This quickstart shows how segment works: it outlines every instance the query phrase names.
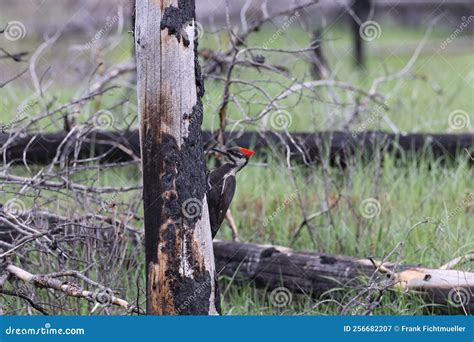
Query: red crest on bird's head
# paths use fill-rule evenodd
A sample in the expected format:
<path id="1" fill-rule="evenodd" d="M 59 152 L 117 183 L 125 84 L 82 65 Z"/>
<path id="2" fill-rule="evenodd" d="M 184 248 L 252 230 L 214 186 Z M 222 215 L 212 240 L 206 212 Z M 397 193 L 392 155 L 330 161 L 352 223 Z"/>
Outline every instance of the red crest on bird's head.
<path id="1" fill-rule="evenodd" d="M 248 157 L 249 158 L 253 156 L 254 155 L 254 151 L 241 147 L 239 149 L 241 153 Z"/>

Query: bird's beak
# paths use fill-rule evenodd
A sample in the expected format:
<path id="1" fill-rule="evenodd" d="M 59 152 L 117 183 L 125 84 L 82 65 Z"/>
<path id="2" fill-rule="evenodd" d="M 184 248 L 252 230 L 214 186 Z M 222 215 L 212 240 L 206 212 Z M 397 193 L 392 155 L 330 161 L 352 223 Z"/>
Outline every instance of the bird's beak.
<path id="1" fill-rule="evenodd" d="M 212 148 L 211 150 L 218 153 L 222 154 L 228 157 L 230 157 L 229 153 L 220 149 L 216 148 Z"/>

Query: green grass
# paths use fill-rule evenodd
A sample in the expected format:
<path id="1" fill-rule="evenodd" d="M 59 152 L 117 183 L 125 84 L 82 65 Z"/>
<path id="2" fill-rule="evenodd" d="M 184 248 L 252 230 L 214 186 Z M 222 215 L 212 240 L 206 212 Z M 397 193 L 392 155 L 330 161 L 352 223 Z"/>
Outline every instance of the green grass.
<path id="1" fill-rule="evenodd" d="M 474 241 L 472 237 L 473 208 L 471 203 L 465 201 L 467 196 L 474 193 L 474 184 L 471 171 L 465 159 L 460 159 L 450 165 L 441 165 L 428 157 L 420 160 L 409 156 L 403 165 L 396 165 L 397 161 L 387 155 L 378 173 L 378 163 L 357 162 L 350 170 L 329 169 L 332 183 L 327 190 L 333 200 L 336 192 L 342 194 L 339 203 L 331 212 L 312 221 L 316 228 L 317 241 L 322 243 L 314 246 L 306 229 L 292 247 L 298 250 L 312 251 L 382 259 L 403 240 L 404 244 L 388 261 L 422 265 L 428 267 L 437 268 L 455 257 L 467 254 L 474 249 Z M 301 224 L 302 216 L 288 170 L 271 157 L 263 167 L 258 158 L 238 175 L 238 187 L 232 206 L 233 214 L 243 241 L 290 246 L 290 234 Z M 342 304 L 347 302 L 356 291 L 345 292 L 341 288 L 320 296 L 294 295 L 292 303 L 280 309 L 271 304 L 270 291 L 258 290 L 248 284 L 238 285 L 225 276 L 220 280 L 224 314 L 339 314 Z M 144 268 L 143 251 L 137 251 L 138 246 L 123 241 L 119 243 L 120 248 L 139 255 L 131 259 L 134 265 L 132 273 L 123 268 L 126 260 L 110 258 L 110 274 L 100 274 L 92 270 L 87 273 L 90 278 L 113 284 L 125 298 L 135 300 L 137 291 L 136 278 L 140 281 L 142 290 Z M 324 176 L 320 168 L 312 169 L 296 165 L 293 170 L 300 195 L 303 200 L 307 215 L 322 210 L 324 203 Z M 432 308 L 422 305 L 420 299 L 406 293 L 391 293 L 374 313 L 379 314 L 418 314 L 431 312 Z M 97 184 L 118 186 L 137 183 L 141 180 L 134 166 L 120 171 L 96 174 Z M 380 204 L 380 214 L 372 218 L 364 218 L 360 206 L 363 200 L 370 197 L 376 198 Z M 71 202 L 57 197 L 53 207 L 58 205 L 65 211 L 97 212 L 101 205 L 91 203 L 79 209 Z M 96 250 L 77 243 L 75 252 L 79 255 L 88 255 Z M 90 312 L 92 306 L 71 299 L 68 303 L 75 303 L 82 314 Z M 117 198 L 118 208 L 127 206 L 132 199 L 129 194 L 122 195 Z M 216 238 L 230 239 L 230 229 L 224 224 Z M 473 271 L 472 264 L 461 265 L 462 270 Z M 68 268 L 80 269 L 80 264 L 68 263 Z M 105 251 L 108 247 L 99 243 L 96 248 Z M 107 209 L 104 215 L 112 215 L 114 211 Z M 50 273 L 55 269 L 55 263 L 51 261 Z M 76 178 L 91 177 L 91 172 Z M 141 226 L 141 221 L 133 221 L 134 225 Z M 424 222 L 416 227 L 410 231 L 419 222 Z M 42 260 L 43 265 L 49 262 Z"/>
<path id="2" fill-rule="evenodd" d="M 472 124 L 474 117 L 472 111 L 474 100 L 472 96 L 474 71 L 474 62 L 472 58 L 472 50 L 465 49 L 458 53 L 451 45 L 443 50 L 438 47 L 451 32 L 438 30 L 432 33 L 427 42 L 427 50 L 422 53 L 405 78 L 384 83 L 378 89 L 381 94 L 391 94 L 386 104 L 390 109 L 385 113 L 401 132 L 439 132 L 454 131 L 449 127 L 448 118 L 450 113 L 456 110 L 466 111 Z M 332 71 L 332 78 L 350 83 L 363 90 L 369 90 L 374 80 L 399 71 L 407 64 L 425 32 L 419 29 L 397 28 L 382 26 L 383 34 L 378 40 L 366 43 L 367 49 L 367 73 L 362 73 L 354 69 L 354 61 L 352 57 L 349 30 L 343 27 L 335 27 L 327 30 L 324 37 L 323 48 Z M 281 103 L 291 115 L 292 123 L 289 129 L 295 131 L 307 131 L 331 129 L 340 129 L 350 107 L 333 105 L 326 88 L 317 88 L 314 92 L 306 90 L 302 99 L 296 94 Z M 236 84 L 232 88 L 244 112 L 232 103 L 229 107 L 229 122 L 234 123 L 257 114 L 264 107 L 247 103 L 250 98 L 255 102 L 265 100 L 251 86 Z M 256 73 L 252 70 L 242 69 L 233 77 L 256 82 L 272 96 L 276 96 L 291 82 L 284 77 L 264 72 Z M 267 62 L 287 67 L 298 80 L 311 80 L 307 63 L 297 56 L 260 51 L 266 58 Z M 267 47 L 279 49 L 301 49 L 307 47 L 311 38 L 297 28 L 292 27 Z M 211 81 L 206 83 L 207 95 L 211 115 L 206 116 L 204 127 L 218 128 L 217 110 L 213 104 L 222 99 L 220 82 Z M 373 113 L 375 103 L 369 109 L 361 114 L 359 120 L 353 123 L 352 128 L 356 128 L 365 123 L 368 129 L 392 130 L 385 122 L 378 120 L 367 122 Z M 268 27 L 258 34 L 251 37 L 249 46 L 263 46 L 275 31 Z M 345 103 L 351 102 L 344 91 L 334 90 Z M 218 47 L 211 37 L 204 41 L 214 48 Z M 282 86 L 267 82 L 271 80 L 281 82 Z M 255 125 L 243 125 L 247 129 L 256 129 Z M 260 129 L 272 128 L 258 123 Z M 463 129 L 465 131 L 472 130 L 472 125 Z M 329 115 L 333 120 L 328 121 Z"/>
<path id="3" fill-rule="evenodd" d="M 474 76 L 474 63 L 471 50 L 465 48 L 458 52 L 453 43 L 443 50 L 438 47 L 451 33 L 448 29 L 437 28 L 427 40 L 426 49 L 417 60 L 412 69 L 404 78 L 384 83 L 377 89 L 381 94 L 391 94 L 386 102 L 388 109 L 385 114 L 401 132 L 461 132 L 472 131 L 474 99 L 472 95 Z M 335 26 L 328 29 L 324 35 L 323 47 L 332 72 L 331 77 L 367 91 L 375 79 L 400 71 L 407 63 L 424 33 L 422 29 L 383 27 L 380 39 L 367 43 L 367 72 L 363 73 L 354 69 L 354 61 L 351 55 L 350 31 L 347 27 Z M 341 129 L 346 119 L 355 109 L 350 105 L 359 95 L 336 89 L 332 90 L 344 105 L 334 105 L 327 87 L 322 87 L 304 91 L 302 99 L 297 93 L 278 103 L 291 114 L 290 131 L 305 131 Z M 233 84 L 231 88 L 234 99 L 229 105 L 228 118 L 230 128 L 251 130 L 271 128 L 272 114 L 267 115 L 267 120 L 249 121 L 257 115 L 268 101 L 259 91 L 249 85 Z M 49 74 L 56 81 L 47 92 L 47 99 L 55 100 L 52 109 L 78 96 L 76 83 L 63 86 L 63 74 L 72 74 L 77 61 L 90 60 L 89 51 L 75 53 L 72 62 L 66 58 L 71 39 L 60 39 L 54 53 L 48 51 L 43 58 L 49 61 L 59 59 L 61 63 L 53 63 L 52 71 L 45 76 L 47 81 Z M 296 26 L 292 26 L 271 44 L 267 44 L 268 40 L 275 32 L 274 28 L 267 26 L 258 33 L 250 36 L 249 46 L 262 47 L 265 43 L 270 48 L 302 49 L 308 47 L 311 37 Z M 256 72 L 252 69 L 240 67 L 235 70 L 233 78 L 249 82 L 261 87 L 272 97 L 281 93 L 292 81 L 287 77 L 264 71 Z M 267 63 L 285 66 L 298 81 L 310 81 L 309 68 L 301 53 L 295 56 L 267 51 L 257 51 L 265 56 Z M 222 81 L 208 80 L 206 85 L 204 129 L 214 129 L 218 127 L 218 106 L 222 99 Z M 28 87 L 12 84 L 3 98 L 2 123 L 8 123 L 18 115 L 18 105 L 34 92 Z M 114 116 L 116 127 L 125 127 L 123 120 L 127 110 L 119 104 L 124 92 L 119 89 L 106 94 L 101 100 L 101 109 L 110 109 Z M 368 108 L 359 114 L 359 118 L 350 125 L 351 130 L 361 127 L 391 131 L 390 127 L 383 119 L 371 120 L 377 104 L 370 102 Z M 124 34 L 120 43 L 105 55 L 105 65 L 109 66 L 128 60 L 132 51 L 130 34 Z M 204 34 L 200 47 L 226 50 L 225 43 L 228 39 L 224 33 L 216 34 Z M 472 125 L 457 131 L 449 127 L 449 114 L 456 110 L 466 111 Z M 39 44 L 31 39 L 16 41 L 15 50 L 30 50 Z M 94 106 L 86 105 L 79 114 L 79 123 L 87 120 L 95 111 Z M 40 106 L 34 106 L 25 114 L 32 115 L 40 110 Z M 132 104 L 136 101 L 133 91 L 131 96 L 127 96 Z M 57 129 L 57 124 L 48 126 L 49 131 Z M 77 41 L 85 44 L 87 38 L 83 37 Z M 248 54 L 242 54 L 241 58 L 251 58 Z M 4 45 L 12 48 L 11 41 Z M 133 112 L 136 108 L 132 105 L 129 111 Z M 65 69 L 64 63 L 71 65 Z"/>
<path id="4" fill-rule="evenodd" d="M 424 220 L 430 221 L 418 227 L 410 235 L 402 255 L 405 263 L 420 263 L 432 267 L 438 266 L 448 260 L 454 255 L 466 253 L 474 247 L 469 228 L 472 224 L 469 219 L 472 209 L 465 206 L 462 212 L 448 220 L 449 213 L 455 210 L 473 190 L 472 174 L 465 160 L 450 167 L 440 166 L 435 163 L 430 166 L 427 160 L 408 161 L 406 166 L 396 166 L 392 157 L 386 156 L 377 179 L 377 163 L 357 163 L 353 170 L 342 171 L 332 168 L 329 177 L 335 183 L 328 188 L 331 202 L 337 193 L 343 195 L 338 204 L 331 212 L 333 226 L 328 215 L 323 215 L 313 221 L 324 245 L 313 247 L 306 229 L 294 247 L 298 249 L 363 256 L 375 256 L 380 258 L 402 240 L 413 225 Z M 288 170 L 275 163 L 265 167 L 250 166 L 239 174 L 237 191 L 232 207 L 237 216 L 242 239 L 289 246 L 291 233 L 302 221 L 301 211 L 297 199 L 292 200 L 285 206 L 285 199 L 295 193 Z M 303 200 L 307 214 L 318 212 L 324 205 L 324 177 L 321 170 L 302 167 L 294 169 L 300 196 Z M 371 219 L 364 218 L 359 207 L 365 198 L 376 198 L 380 203 L 381 210 L 379 215 Z M 281 206 L 285 207 L 273 220 L 271 225 L 264 227 L 264 220 Z M 223 238 L 230 238 L 229 232 L 224 227 Z M 342 241 L 339 246 L 338 239 Z"/>
<path id="5" fill-rule="evenodd" d="M 297 189 L 307 215 L 324 210 L 326 201 L 324 188 L 331 202 L 340 194 L 339 203 L 328 213 L 314 219 L 316 246 L 305 228 L 292 247 L 296 249 L 382 259 L 401 242 L 406 242 L 396 251 L 402 264 L 419 264 L 435 268 L 474 249 L 473 228 L 473 204 L 464 202 L 466 197 L 474 192 L 472 168 L 467 163 L 467 155 L 445 164 L 426 156 L 420 159 L 407 154 L 401 162 L 386 154 L 382 164 L 372 161 L 359 161 L 344 171 L 331 167 L 326 175 L 319 165 L 314 168 L 292 165 L 297 188 L 296 190 L 286 164 L 274 156 L 254 160 L 238 176 L 238 188 L 231 208 L 243 241 L 290 246 L 292 233 L 302 222 L 300 203 L 294 197 Z M 474 66 L 472 54 L 443 51 L 435 54 L 422 54 L 415 64 L 412 73 L 416 78 L 390 82 L 379 88 L 382 93 L 393 92 L 387 104 L 390 109 L 386 114 L 401 131 L 449 132 L 448 115 L 455 110 L 467 111 L 473 123 L 472 71 Z M 342 306 L 356 293 L 337 290 L 320 296 L 294 295 L 291 303 L 283 308 L 274 307 L 269 299 L 270 291 L 258 290 L 249 284 L 236 285 L 232 279 L 222 278 L 221 283 L 224 313 L 245 315 L 278 314 L 339 314 Z M 410 53 L 369 55 L 366 76 L 352 68 L 352 58 L 343 52 L 349 45 L 348 29 L 335 26 L 325 34 L 327 53 L 335 78 L 367 91 L 375 78 L 400 70 L 409 61 Z M 340 128 L 348 108 L 330 104 L 327 89 L 320 89 L 299 101 L 296 96 L 284 102 L 292 116 L 291 131 L 308 131 Z M 108 281 L 124 298 L 135 300 L 138 291 L 143 298 L 144 255 L 141 246 L 119 242 L 127 257 L 109 265 L 109 272 L 102 273 L 96 267 L 87 272 L 89 277 Z M 140 183 L 139 169 L 132 166 L 105 172 L 99 169 L 76 175 L 78 181 L 84 179 L 97 185 L 120 186 Z M 392 293 L 385 297 L 376 314 L 412 315 L 432 312 L 417 297 L 403 293 Z M 388 49 L 417 43 L 424 35 L 420 30 L 384 28 L 379 42 L 369 44 L 369 52 L 377 45 Z M 208 80 L 206 87 L 204 128 L 217 128 L 217 107 L 222 95 L 222 83 Z M 9 123 L 15 116 L 18 103 L 31 94 L 31 90 L 13 83 L 3 101 L 4 109 L 1 114 L 1 123 Z M 233 84 L 232 91 L 249 118 L 263 108 L 257 101 L 264 101 L 253 88 Z M 282 86 L 263 82 L 270 79 L 288 85 L 288 78 L 240 68 L 234 77 L 250 81 L 259 81 L 273 97 L 283 90 Z M 62 211 L 97 212 L 102 204 L 92 201 L 79 208 L 74 200 L 60 195 L 51 195 L 52 202 L 40 204 Z M 124 90 L 115 90 L 102 98 L 101 109 L 113 109 L 116 127 L 123 127 L 122 119 L 135 115 L 134 111 L 117 106 Z M 285 65 L 301 80 L 308 72 L 308 66 L 301 59 L 265 52 L 268 62 Z M 273 44 L 272 48 L 302 48 L 308 44 L 309 37 L 296 28 L 292 28 Z M 61 86 L 54 84 L 49 91 L 50 100 L 55 96 L 61 104 L 67 101 L 78 91 L 73 85 Z M 130 49 L 130 37 L 124 36 L 122 44 L 107 55 L 108 65 L 128 59 L 127 53 Z M 375 198 L 380 204 L 380 213 L 372 218 L 366 218 L 361 214 L 360 204 L 367 198 Z M 268 27 L 250 38 L 251 44 L 258 46 L 266 42 L 275 31 Z M 235 103 L 230 103 L 228 115 L 230 126 L 245 117 Z M 90 314 L 91 305 L 78 300 L 67 300 L 76 310 L 70 313 Z M 115 199 L 119 208 L 124 208 L 140 194 L 126 193 Z M 428 43 L 436 46 L 451 32 L 435 31 Z M 372 104 L 351 127 L 356 128 L 371 116 Z M 79 115 L 79 122 L 86 120 L 95 110 L 87 104 Z M 374 120 L 366 128 L 390 130 L 384 121 Z M 216 47 L 213 37 L 206 35 L 200 47 Z M 56 266 L 55 256 L 41 261 L 52 272 Z M 94 250 L 78 243 L 76 253 L 87 255 Z M 266 128 L 259 123 L 233 127 L 249 130 Z M 217 238 L 230 239 L 230 231 L 224 224 Z M 55 131 L 61 124 L 52 120 L 47 122 L 46 131 Z M 20 300 L 14 300 L 11 306 L 20 310 L 15 313 L 26 313 Z M 23 167 L 14 167 L 14 174 L 29 175 Z M 335 91 L 345 101 L 351 100 L 344 91 Z M 40 297 L 46 301 L 51 297 L 43 290 L 39 290 Z M 80 269 L 82 264 L 68 261 L 68 267 Z M 0 193 L 0 201 L 8 201 L 10 195 Z M 462 270 L 473 271 L 473 265 L 461 265 Z M 29 109 L 32 115 L 41 109 L 36 105 Z M 110 247 L 99 242 L 97 248 L 105 250 Z M 142 221 L 133 221 L 134 226 L 141 227 Z M 333 117 L 332 125 L 328 125 L 327 117 Z M 141 206 L 137 216 L 143 216 Z M 40 261 L 32 259 L 33 266 Z M 137 290 L 137 278 L 141 291 Z"/>

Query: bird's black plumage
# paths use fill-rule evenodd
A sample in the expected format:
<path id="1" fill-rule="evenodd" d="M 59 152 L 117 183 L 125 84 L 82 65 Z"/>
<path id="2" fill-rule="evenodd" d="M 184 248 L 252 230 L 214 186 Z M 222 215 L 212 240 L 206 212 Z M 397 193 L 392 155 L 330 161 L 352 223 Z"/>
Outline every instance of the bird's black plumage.
<path id="1" fill-rule="evenodd" d="M 230 164 L 224 164 L 222 167 L 217 169 L 210 173 L 210 180 L 209 182 L 210 188 L 208 192 L 208 204 L 212 237 L 214 238 L 224 219 L 235 192 L 236 184 L 236 180 L 234 175 L 226 174 L 225 173 L 229 168 Z"/>
<path id="2" fill-rule="evenodd" d="M 238 151 L 230 150 L 222 153 L 229 158 L 229 162 L 226 163 L 210 172 L 207 179 L 208 183 L 207 199 L 212 237 L 213 239 L 218 231 L 226 215 L 235 192 L 236 186 L 236 181 L 235 174 L 247 164 L 248 160 L 253 153 L 251 150 L 241 149 L 248 154 L 247 155 L 237 150 Z"/>

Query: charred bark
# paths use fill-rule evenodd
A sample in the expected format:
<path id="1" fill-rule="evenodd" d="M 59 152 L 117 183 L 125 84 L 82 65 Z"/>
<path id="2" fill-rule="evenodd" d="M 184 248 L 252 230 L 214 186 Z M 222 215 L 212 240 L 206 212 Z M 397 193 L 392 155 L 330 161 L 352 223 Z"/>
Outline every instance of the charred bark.
<path id="1" fill-rule="evenodd" d="M 352 24 L 352 29 L 354 48 L 354 54 L 356 66 L 362 69 L 365 65 L 364 42 L 360 33 L 361 25 L 367 20 L 368 14 L 370 10 L 371 4 L 371 0 L 354 0 L 352 4 L 353 17 L 351 18 Z"/>
<path id="2" fill-rule="evenodd" d="M 474 273 L 452 270 L 461 260 L 473 260 L 471 255 L 455 259 L 437 269 L 428 268 L 418 265 L 405 265 L 382 262 L 372 259 L 322 253 L 298 251 L 278 246 L 215 240 L 213 244 L 217 274 L 230 277 L 237 283 L 251 284 L 257 287 L 272 290 L 283 286 L 290 291 L 297 294 L 311 295 L 316 297 L 328 291 L 341 290 L 343 295 L 347 290 L 357 289 L 361 291 L 369 287 L 369 279 L 388 290 L 397 288 L 416 294 L 421 294 L 428 304 L 440 305 L 442 310 L 466 313 L 474 313 Z M 48 221 L 48 229 L 53 235 L 62 234 L 62 227 L 68 222 L 66 218 L 62 218 L 47 212 L 27 212 L 26 216 Z M 0 223 L 0 242 L 11 243 L 20 236 L 18 231 Z M 141 230 L 130 228 L 127 235 L 139 245 L 141 240 Z M 0 244 L 0 254 L 9 248 Z M 71 223 L 71 230 L 75 226 Z"/>
<path id="3" fill-rule="evenodd" d="M 381 132 L 365 132 L 355 133 L 339 131 L 329 132 L 307 133 L 296 132 L 291 134 L 292 140 L 285 136 L 282 141 L 277 134 L 270 132 L 265 133 L 247 132 L 242 134 L 232 133 L 226 133 L 225 138 L 229 143 L 252 148 L 258 152 L 269 148 L 284 151 L 283 147 L 288 144 L 293 159 L 302 159 L 303 155 L 300 150 L 304 152 L 304 158 L 311 162 L 320 160 L 323 147 L 329 149 L 328 155 L 333 162 L 337 161 L 341 162 L 357 153 L 363 156 L 372 157 L 377 149 L 392 152 L 396 158 L 406 153 L 431 154 L 435 157 L 454 158 L 459 155 L 464 155 L 470 160 L 466 150 L 471 151 L 474 146 L 474 135 L 469 133 L 461 134 L 426 134 L 418 133 L 402 135 L 398 135 Z M 68 142 L 60 147 L 58 162 L 91 157 L 99 158 L 101 163 L 114 162 L 124 162 L 140 158 L 140 144 L 138 131 L 109 132 L 101 131 L 96 131 L 82 135 L 70 136 Z M 37 164 L 46 165 L 51 163 L 56 155 L 61 144 L 67 135 L 66 131 L 58 133 L 30 135 L 19 138 L 10 144 L 4 155 L 0 154 L 0 158 L 5 158 L 7 163 L 21 164 L 25 161 L 30 164 Z M 202 136 L 203 141 L 209 143 L 215 141 L 214 133 L 203 131 Z M 8 135 L 0 135 L 0 146 L 6 143 Z"/>
<path id="4" fill-rule="evenodd" d="M 140 139 L 143 174 L 143 188 L 147 277 L 147 313 L 165 315 L 202 315 L 217 314 L 216 302 L 215 270 L 206 196 L 205 164 L 201 132 L 203 110 L 201 99 L 204 91 L 197 56 L 197 46 L 195 22 L 195 5 L 193 0 L 136 0 L 136 23 L 135 32 L 139 107 L 140 115 Z"/>
<path id="5" fill-rule="evenodd" d="M 474 273 L 454 270 L 431 269 L 420 266 L 396 265 L 389 263 L 381 264 L 373 260 L 346 256 L 296 251 L 284 247 L 227 241 L 214 241 L 214 249 L 216 260 L 216 267 L 219 274 L 231 277 L 235 282 L 251 283 L 258 287 L 272 290 L 283 286 L 294 293 L 317 295 L 336 289 L 362 289 L 366 286 L 370 277 L 381 276 L 377 280 L 382 287 L 393 288 L 400 288 L 405 291 L 420 294 L 430 303 L 437 304 L 467 313 L 474 313 Z"/>

